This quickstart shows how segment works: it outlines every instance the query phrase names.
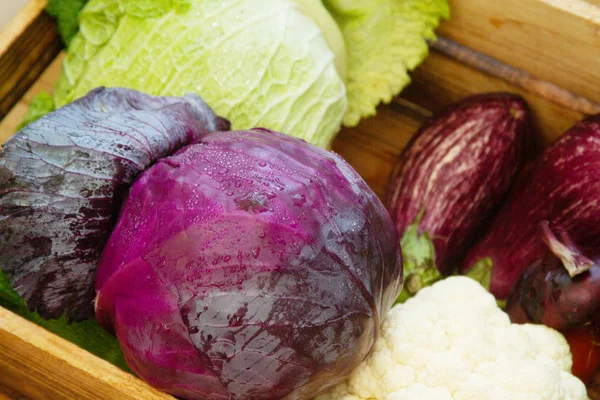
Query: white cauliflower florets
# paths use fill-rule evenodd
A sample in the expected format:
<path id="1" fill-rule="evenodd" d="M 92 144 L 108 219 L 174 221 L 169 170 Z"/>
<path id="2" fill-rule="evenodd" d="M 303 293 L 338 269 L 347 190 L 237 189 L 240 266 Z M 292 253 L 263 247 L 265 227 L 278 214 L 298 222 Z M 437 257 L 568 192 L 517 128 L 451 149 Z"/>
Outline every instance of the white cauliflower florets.
<path id="1" fill-rule="evenodd" d="M 511 324 L 508 315 L 498 307 L 493 296 L 474 280 L 466 277 L 450 277 L 422 290 L 407 302 L 392 308 L 383 324 L 381 335 L 374 347 L 373 352 L 352 374 L 349 379 L 315 400 L 581 400 L 588 399 L 584 384 L 571 374 L 572 360 L 568 344 L 560 333 L 544 326 Z"/>

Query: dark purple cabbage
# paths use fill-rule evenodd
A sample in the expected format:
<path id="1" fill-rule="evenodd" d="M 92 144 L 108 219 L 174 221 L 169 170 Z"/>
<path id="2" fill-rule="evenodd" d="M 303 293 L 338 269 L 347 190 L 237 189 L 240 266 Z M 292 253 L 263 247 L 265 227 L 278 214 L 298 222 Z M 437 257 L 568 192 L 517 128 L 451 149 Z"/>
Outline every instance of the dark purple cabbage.
<path id="1" fill-rule="evenodd" d="M 186 144 L 196 142 L 208 132 L 227 129 L 229 123 L 218 118 L 200 98 L 194 95 L 183 97 L 152 97 L 132 90 L 98 88 L 76 101 L 30 124 L 10 138 L 0 152 L 0 241 L 1 267 L 10 279 L 13 287 L 25 300 L 30 310 L 36 310 L 44 318 L 56 318 L 65 313 L 70 320 L 81 320 L 93 314 L 94 278 L 101 251 L 115 222 L 122 197 L 135 177 L 158 159 L 170 154 Z"/>
<path id="2" fill-rule="evenodd" d="M 120 218 L 105 249 L 98 272 L 96 312 L 98 320 L 117 335 L 129 366 L 147 382 L 176 396 L 193 399 L 307 399 L 343 380 L 368 354 L 378 336 L 381 320 L 393 303 L 402 285 L 402 262 L 398 239 L 393 223 L 379 199 L 353 169 L 338 156 L 297 139 L 266 130 L 206 134 L 200 144 L 190 145 L 171 157 L 160 160 L 134 183 Z"/>

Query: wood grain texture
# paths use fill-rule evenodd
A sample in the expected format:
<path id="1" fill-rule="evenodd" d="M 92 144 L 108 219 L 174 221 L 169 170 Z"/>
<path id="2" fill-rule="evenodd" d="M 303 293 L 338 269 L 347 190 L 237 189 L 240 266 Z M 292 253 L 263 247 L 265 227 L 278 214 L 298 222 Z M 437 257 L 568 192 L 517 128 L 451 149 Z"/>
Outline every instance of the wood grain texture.
<path id="1" fill-rule="evenodd" d="M 42 13 L 47 4 L 47 0 L 29 0 L 26 4 L 17 14 L 5 28 L 0 37 L 0 54 L 4 54 L 7 50 L 19 37 L 27 34 L 27 28 L 38 15 Z"/>
<path id="2" fill-rule="evenodd" d="M 29 397 L 24 395 L 18 391 L 5 387 L 0 385 L 0 400 L 34 400 Z"/>
<path id="3" fill-rule="evenodd" d="M 46 67 L 57 55 L 62 47 L 55 23 L 49 15 L 43 11 L 46 4 L 45 0 L 32 0 L 25 6 L 10 25 L 0 34 L 0 119 L 4 117 L 13 106 L 17 103 Z"/>
<path id="4" fill-rule="evenodd" d="M 430 42 L 431 48 L 440 53 L 487 74 L 500 78 L 520 88 L 530 92 L 538 94 L 548 100 L 563 107 L 588 114 L 596 114 L 600 113 L 600 103 L 596 103 L 585 97 L 568 90 L 549 81 L 542 80 L 533 76 L 522 69 L 518 69 L 500 61 L 494 58 L 461 45 L 443 36 L 438 36 L 438 40 Z"/>
<path id="5" fill-rule="evenodd" d="M 537 77 L 557 84 L 569 90 L 600 103 L 600 0 L 497 0 L 491 1 L 449 0 L 452 12 L 451 19 L 440 26 L 439 33 L 463 45 L 496 58 L 515 67 L 522 69 Z"/>
<path id="6" fill-rule="evenodd" d="M 59 399 L 98 400 L 104 399 L 109 400 L 122 399 L 167 400 L 173 398 L 150 387 L 142 381 L 83 350 L 69 342 L 60 338 L 38 326 L 0 307 L 0 372 L 0 387 L 4 387 L 7 397 L 13 393 L 36 399 L 55 400 Z"/>
<path id="7" fill-rule="evenodd" d="M 57 78 L 59 76 L 64 58 L 64 53 L 60 53 L 42 73 L 29 90 L 25 93 L 8 113 L 2 118 L 0 118 L 0 143 L 2 143 L 14 133 L 27 111 L 29 104 L 34 97 L 41 92 L 52 93 L 52 89 Z"/>
<path id="8" fill-rule="evenodd" d="M 437 53 L 433 52 L 421 67 L 417 69 L 413 75 L 414 83 L 401 95 L 411 101 L 431 110 L 436 110 L 449 105 L 467 96 L 485 92 L 504 91 L 520 94 L 526 99 L 532 110 L 537 129 L 536 135 L 542 145 L 546 146 L 554 141 L 577 121 L 583 118 L 584 114 L 562 107 L 537 95 L 518 88 L 502 80 L 473 69 Z"/>

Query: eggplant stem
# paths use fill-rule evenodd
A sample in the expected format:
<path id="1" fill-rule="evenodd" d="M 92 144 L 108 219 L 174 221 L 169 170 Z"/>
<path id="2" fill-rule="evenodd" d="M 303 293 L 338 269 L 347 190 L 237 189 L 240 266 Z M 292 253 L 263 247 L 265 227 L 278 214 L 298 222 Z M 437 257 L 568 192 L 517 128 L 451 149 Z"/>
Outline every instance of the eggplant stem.
<path id="1" fill-rule="evenodd" d="M 406 284 L 406 288 L 409 294 L 414 296 L 417 292 L 423 288 L 423 281 L 421 277 L 417 274 L 412 273 L 414 274 L 409 274 L 407 277 Z"/>
<path id="2" fill-rule="evenodd" d="M 526 72 L 504 63 L 494 58 L 461 45 L 445 37 L 439 36 L 437 41 L 429 41 L 431 48 L 442 54 L 459 61 L 476 69 L 504 80 L 518 87 L 536 94 L 552 102 L 579 112 L 584 114 L 591 115 L 600 113 L 600 104 L 570 91 L 550 82 L 537 78 Z"/>
<path id="3" fill-rule="evenodd" d="M 561 228 L 555 228 L 560 237 L 560 241 L 549 226 L 549 222 L 545 221 L 541 223 L 542 233 L 543 231 L 542 238 L 544 242 L 548 247 L 562 262 L 564 267 L 572 278 L 589 270 L 594 265 L 593 261 L 583 255 L 574 243 L 573 243 L 565 230 Z"/>

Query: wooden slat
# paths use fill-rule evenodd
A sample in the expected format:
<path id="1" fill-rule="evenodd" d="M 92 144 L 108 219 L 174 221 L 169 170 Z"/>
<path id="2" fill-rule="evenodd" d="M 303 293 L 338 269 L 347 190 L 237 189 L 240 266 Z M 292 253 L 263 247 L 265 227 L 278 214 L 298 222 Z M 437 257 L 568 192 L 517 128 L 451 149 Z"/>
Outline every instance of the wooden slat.
<path id="1" fill-rule="evenodd" d="M 0 36 L 0 54 L 5 54 L 8 49 L 20 35 L 26 34 L 27 28 L 38 15 L 42 13 L 47 4 L 47 0 L 29 0 L 5 28 Z"/>
<path id="2" fill-rule="evenodd" d="M 0 400 L 32 400 L 30 397 L 26 396 L 19 392 L 12 389 L 6 387 L 0 386 Z"/>
<path id="3" fill-rule="evenodd" d="M 142 381 L 83 350 L 69 342 L 58 337 L 38 326 L 0 307 L 0 385 L 24 396 L 42 400 L 72 399 L 85 400 L 109 400 L 122 399 L 167 400 L 173 398 L 150 387 Z"/>
<path id="4" fill-rule="evenodd" d="M 46 0 L 32 0 L 24 7 L 13 21 L 0 35 L 0 119 L 4 117 L 8 112 L 19 100 L 60 51 L 62 44 L 57 31 L 55 23 L 49 15 L 43 11 L 46 4 Z"/>
<path id="5" fill-rule="evenodd" d="M 439 30 L 441 34 L 461 44 L 498 59 L 506 63 L 600 103 L 600 0 L 501 0 L 485 1 L 463 0 L 449 0 L 452 12 L 451 20 L 443 23 Z"/>
<path id="6" fill-rule="evenodd" d="M 22 121 L 24 116 L 33 97 L 43 91 L 48 93 L 52 93 L 52 89 L 56 80 L 60 73 L 65 53 L 61 53 L 42 73 L 32 86 L 19 100 L 3 119 L 0 117 L 0 143 L 4 142 L 16 131 L 17 127 Z"/>
<path id="7" fill-rule="evenodd" d="M 462 64 L 437 53 L 432 53 L 422 66 L 413 75 L 414 83 L 408 90 L 403 93 L 404 97 L 429 109 L 435 110 L 457 101 L 462 98 L 473 94 L 496 91 L 506 91 L 521 94 L 527 101 L 533 112 L 537 130 L 536 135 L 544 146 L 550 144 L 575 122 L 583 118 L 583 114 L 559 106 L 535 94 L 517 88 L 499 79 L 472 69 Z"/>

